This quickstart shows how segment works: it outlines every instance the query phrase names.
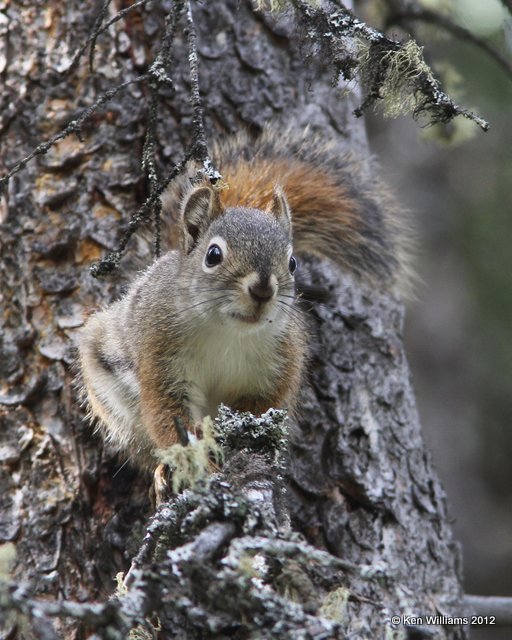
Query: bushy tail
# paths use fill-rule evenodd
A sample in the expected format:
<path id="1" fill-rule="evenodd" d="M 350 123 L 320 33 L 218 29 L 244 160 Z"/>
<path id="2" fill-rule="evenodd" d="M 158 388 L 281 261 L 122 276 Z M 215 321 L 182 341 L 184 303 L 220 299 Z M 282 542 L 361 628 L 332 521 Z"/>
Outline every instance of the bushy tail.
<path id="1" fill-rule="evenodd" d="M 220 192 L 221 202 L 226 207 L 243 206 L 267 210 L 271 205 L 275 186 L 279 185 L 284 191 L 292 212 L 294 250 L 326 257 L 360 278 L 387 285 L 402 284 L 408 279 L 407 256 L 407 235 L 401 211 L 374 172 L 370 162 L 361 163 L 353 153 L 341 153 L 337 145 L 307 131 L 290 130 L 282 132 L 270 127 L 254 140 L 244 132 L 215 145 L 213 152 L 215 166 L 219 169 L 228 187 Z M 179 182 L 172 189 L 169 198 L 174 201 L 173 211 L 184 188 Z"/>

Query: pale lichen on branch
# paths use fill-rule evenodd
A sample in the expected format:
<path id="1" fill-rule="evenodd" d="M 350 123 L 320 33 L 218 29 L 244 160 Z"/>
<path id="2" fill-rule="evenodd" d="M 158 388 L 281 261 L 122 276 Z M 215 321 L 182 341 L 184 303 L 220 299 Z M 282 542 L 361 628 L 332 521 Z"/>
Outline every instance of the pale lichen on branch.
<path id="1" fill-rule="evenodd" d="M 354 113 L 360 117 L 367 108 L 383 106 L 385 115 L 395 115 L 412 112 L 414 118 L 425 116 L 430 124 L 445 123 L 460 115 L 473 121 L 485 131 L 489 128 L 489 123 L 476 114 L 456 104 L 443 90 L 424 60 L 421 48 L 413 41 L 402 43 L 392 39 L 357 18 L 338 0 L 328 2 L 329 9 L 315 6 L 305 0 L 290 0 L 296 11 L 298 22 L 302 24 L 305 36 L 312 46 L 318 48 L 323 59 L 332 60 L 337 76 L 341 74 L 346 80 L 359 79 L 363 89 L 363 101 Z"/>

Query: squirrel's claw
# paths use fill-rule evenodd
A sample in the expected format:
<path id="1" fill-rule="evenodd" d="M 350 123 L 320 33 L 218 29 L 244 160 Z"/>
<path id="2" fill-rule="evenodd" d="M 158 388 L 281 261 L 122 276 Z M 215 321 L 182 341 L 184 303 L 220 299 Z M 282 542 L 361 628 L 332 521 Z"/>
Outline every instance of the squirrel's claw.
<path id="1" fill-rule="evenodd" d="M 164 464 L 160 464 L 155 468 L 152 487 L 150 489 L 150 498 L 153 505 L 156 508 L 171 497 L 172 493 L 172 484 L 170 476 L 170 471 L 168 466 Z"/>

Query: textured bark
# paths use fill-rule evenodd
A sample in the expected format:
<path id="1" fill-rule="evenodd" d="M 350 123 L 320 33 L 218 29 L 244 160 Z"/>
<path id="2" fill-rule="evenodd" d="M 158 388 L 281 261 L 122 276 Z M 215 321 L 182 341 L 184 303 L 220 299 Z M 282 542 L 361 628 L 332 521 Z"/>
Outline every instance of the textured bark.
<path id="1" fill-rule="evenodd" d="M 372 566 L 381 566 L 386 578 L 381 584 L 351 577 L 350 588 L 354 595 L 348 602 L 348 637 L 384 637 L 385 615 L 379 614 L 375 606 L 376 601 L 391 614 L 409 612 L 433 613 L 450 611 L 452 616 L 461 616 L 459 576 L 459 548 L 451 536 L 444 494 L 424 447 L 401 336 L 404 307 L 392 299 L 346 281 L 322 266 L 311 268 L 314 281 L 330 289 L 332 303 L 316 310 L 319 338 L 314 347 L 314 374 L 304 402 L 302 417 L 292 445 L 293 486 L 297 499 L 292 502 L 294 519 L 317 546 L 324 546 L 338 556 Z M 458 637 L 459 630 L 428 627 L 435 637 Z"/>
<path id="2" fill-rule="evenodd" d="M 147 183 L 139 167 L 150 99 L 146 85 L 133 84 L 117 94 L 82 127 L 83 141 L 69 137 L 14 176 L 0 202 L 1 292 L 0 541 L 16 543 L 15 579 L 30 583 L 29 593 L 47 599 L 102 600 L 113 591 L 116 572 L 126 571 L 142 539 L 151 509 L 147 495 L 149 480 L 107 454 L 85 419 L 73 388 L 73 344 L 84 313 L 112 299 L 119 287 L 114 280 L 92 280 L 87 267 L 115 244 L 120 226 L 146 195 Z M 310 372 L 299 423 L 293 430 L 289 479 L 292 522 L 311 543 L 357 566 L 367 565 L 382 578 L 369 580 L 356 571 L 340 574 L 338 581 L 346 596 L 333 636 L 316 634 L 303 620 L 303 637 L 290 627 L 281 637 L 387 638 L 390 615 L 462 614 L 458 550 L 449 528 L 444 495 L 424 449 L 401 339 L 403 309 L 399 301 L 351 282 L 326 265 L 310 261 L 305 278 L 330 289 L 330 302 L 311 311 L 313 341 Z M 2 151 L 0 162 L 8 168 L 42 140 L 49 138 L 103 91 L 146 70 L 162 35 L 165 1 L 134 11 L 98 40 L 94 75 L 84 63 L 70 76 L 61 76 L 78 44 L 86 38 L 96 15 L 51 1 L 43 9 L 22 3 L 0 4 L 6 46 L 0 64 L 4 88 L 0 124 Z M 340 146 L 366 152 L 364 130 L 350 113 L 356 101 L 350 96 L 341 100 L 319 60 L 306 64 L 290 19 L 256 14 L 247 2 L 227 1 L 194 5 L 206 126 L 210 137 L 245 126 L 257 130 L 273 120 L 310 125 L 340 140 Z M 189 75 L 185 40 L 180 36 L 175 43 L 173 76 L 175 91 L 161 90 L 158 128 L 160 166 L 181 160 L 183 146 L 189 143 L 193 115 L 189 100 Z M 89 627 L 70 618 L 55 623 L 61 637 L 87 637 Z M 30 637 L 29 627 L 6 621 L 8 637 Z M 464 637 L 460 627 L 430 628 L 439 638 Z M 223 527 L 215 531 L 221 546 L 234 532 Z M 328 579 L 316 597 L 324 600 L 335 581 Z M 101 613 L 114 625 L 120 620 L 109 611 Z M 261 631 L 234 637 L 268 637 Z M 316 615 L 323 602 L 308 605 Z M 235 610 L 236 600 L 225 604 Z"/>

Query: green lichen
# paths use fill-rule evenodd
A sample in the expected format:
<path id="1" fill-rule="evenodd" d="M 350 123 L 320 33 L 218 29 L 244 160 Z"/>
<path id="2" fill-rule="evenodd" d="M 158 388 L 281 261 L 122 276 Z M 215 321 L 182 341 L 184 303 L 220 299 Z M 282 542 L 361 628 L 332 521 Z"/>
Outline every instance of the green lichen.
<path id="1" fill-rule="evenodd" d="M 320 610 L 320 614 L 325 618 L 339 622 L 343 622 L 347 612 L 347 607 L 350 591 L 344 587 L 339 587 L 333 591 L 329 592 L 325 597 Z"/>
<path id="2" fill-rule="evenodd" d="M 419 46 L 412 40 L 399 47 L 393 48 L 383 51 L 380 45 L 361 40 L 358 47 L 360 66 L 360 71 L 364 85 L 376 94 L 377 99 L 375 105 L 382 109 L 385 118 L 394 118 L 416 111 L 424 96 L 418 90 L 419 84 L 435 83 L 434 77 L 423 56 L 423 48 Z"/>
<path id="3" fill-rule="evenodd" d="M 11 607 L 9 589 L 11 584 L 11 573 L 16 560 L 16 546 L 11 542 L 0 545 L 0 638 L 3 638 L 5 633 L 16 625 L 21 633 L 27 629 L 27 617 L 18 611 Z"/>
<path id="4" fill-rule="evenodd" d="M 125 584 L 124 580 L 125 576 L 124 572 L 118 572 L 115 577 L 116 589 L 114 593 L 114 597 L 118 597 L 120 598 L 124 596 L 129 592 Z"/>
<path id="5" fill-rule="evenodd" d="M 129 631 L 128 640 L 154 640 L 154 635 L 143 627 L 139 626 Z"/>
<path id="6" fill-rule="evenodd" d="M 172 471 L 172 482 L 173 492 L 177 493 L 181 490 L 188 487 L 194 487 L 212 471 L 215 464 L 221 462 L 223 458 L 222 450 L 216 440 L 216 432 L 212 420 L 208 417 L 203 420 L 202 427 L 202 437 L 196 441 L 186 445 L 176 444 L 158 453 L 158 457 L 160 462 L 170 467 Z"/>
<path id="7" fill-rule="evenodd" d="M 16 546 L 12 543 L 8 543 L 0 545 L 0 580 L 6 580 L 10 578 L 10 573 L 12 569 L 16 559 Z"/>
<path id="8" fill-rule="evenodd" d="M 153 640 L 158 637 L 161 630 L 161 623 L 158 617 L 156 615 L 154 621 L 146 619 L 145 622 L 145 626 L 139 625 L 130 630 L 128 637 L 128 640 Z"/>
<path id="9" fill-rule="evenodd" d="M 273 12 L 280 11 L 284 9 L 288 3 L 287 0 L 255 0 L 255 6 L 258 11 L 269 11 Z"/>
<path id="10" fill-rule="evenodd" d="M 268 456 L 273 461 L 286 450 L 288 442 L 288 428 L 287 413 L 281 410 L 271 409 L 258 417 L 246 412 L 233 412 L 222 404 L 219 408 L 219 415 L 216 421 L 217 440 L 222 447 L 228 451 L 233 450 L 237 451 L 245 449 Z"/>

